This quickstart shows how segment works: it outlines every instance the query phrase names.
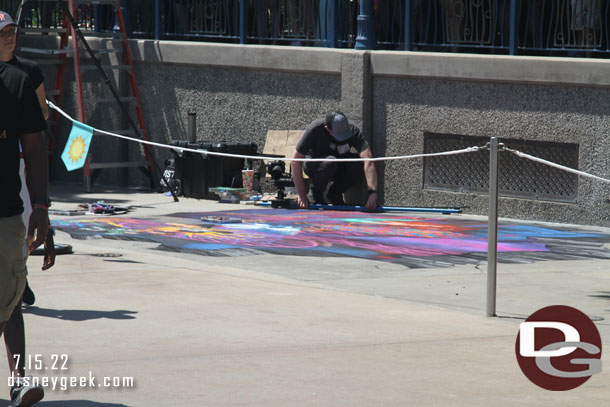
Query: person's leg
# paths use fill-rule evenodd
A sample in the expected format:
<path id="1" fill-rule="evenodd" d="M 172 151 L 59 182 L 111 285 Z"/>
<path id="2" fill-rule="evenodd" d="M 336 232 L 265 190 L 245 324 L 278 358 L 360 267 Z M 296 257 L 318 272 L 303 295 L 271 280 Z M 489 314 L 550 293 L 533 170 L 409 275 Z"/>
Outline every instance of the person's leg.
<path id="1" fill-rule="evenodd" d="M 306 162 L 304 166 L 304 172 L 308 175 L 311 180 L 311 189 L 315 203 L 324 204 L 324 192 L 328 184 L 335 178 L 339 165 L 336 161 L 326 161 L 322 162 Z M 329 156 L 325 158 L 336 158 L 333 156 Z"/>
<path id="2" fill-rule="evenodd" d="M 5 342 L 6 346 L 9 368 L 12 378 L 14 379 L 10 394 L 12 406 L 30 406 L 39 401 L 44 397 L 44 389 L 39 385 L 35 386 L 30 382 L 26 383 L 21 379 L 25 377 L 25 330 L 21 302 L 19 302 L 15 307 L 11 316 L 4 329 Z"/>
<path id="3" fill-rule="evenodd" d="M 7 218 L 0 218 L 0 322 L 1 332 L 5 333 L 5 338 L 12 377 L 16 379 L 11 389 L 10 398 L 13 406 L 30 406 L 43 398 L 44 394 L 42 387 L 35 387 L 27 384 L 21 378 L 23 370 L 15 372 L 16 364 L 13 355 L 20 351 L 23 356 L 25 344 L 23 332 L 19 338 L 19 323 L 24 324 L 20 310 L 20 301 L 24 290 L 27 273 L 25 261 L 24 244 L 26 239 L 25 226 L 20 215 Z M 19 307 L 18 312 L 12 320 L 15 307 Z M 10 323 L 11 327 L 6 330 Z"/>
<path id="4" fill-rule="evenodd" d="M 4 337 L 10 371 L 17 376 L 24 376 L 23 368 L 24 364 L 23 357 L 25 354 L 25 333 L 23 317 L 21 307 L 21 301 L 19 301 L 10 316 L 5 328 Z M 19 172 L 22 186 L 20 193 L 20 197 L 24 206 L 24 210 L 21 217 L 24 226 L 26 230 L 32 210 L 29 192 L 27 188 L 24 159 L 21 159 Z M 28 254 L 28 243 L 24 240 L 22 248 L 23 262 L 27 261 Z M 16 367 L 15 358 L 18 354 L 19 366 Z M 31 297 L 27 300 L 33 299 L 33 293 L 29 290 Z"/>
<path id="5" fill-rule="evenodd" d="M 7 324 L 7 321 L 2 321 L 4 322 L 0 322 L 0 338 L 3 335 L 5 328 Z M 11 367 L 9 362 L 9 364 L 9 370 Z M 12 369 L 11 370 L 12 372 Z"/>
<path id="6" fill-rule="evenodd" d="M 31 201 L 27 185 L 25 170 L 25 162 L 21 157 L 19 171 L 21 182 L 22 188 L 21 186 L 20 197 L 23 203 L 24 210 L 21 216 L 24 224 L 27 229 L 32 211 Z M 23 302 L 29 305 L 33 305 L 35 301 L 35 296 L 28 284 L 26 279 L 26 288 L 23 295 Z M 28 244 L 26 241 L 24 244 L 24 255 L 27 261 L 28 251 Z"/>
<path id="7" fill-rule="evenodd" d="M 24 368 L 25 364 L 24 360 L 25 350 L 25 332 L 23 315 L 20 301 L 15 307 L 10 318 L 6 323 L 4 330 L 4 337 L 7 353 L 9 369 L 14 375 L 23 377 L 25 374 Z"/>
<path id="8" fill-rule="evenodd" d="M 25 257 L 24 253 L 25 231 L 25 227 L 20 216 L 16 216 L 8 218 L 0 218 L 0 306 L 0 320 L 2 320 L 2 330 L 7 348 L 8 352 L 10 344 L 18 339 L 17 333 L 20 313 L 13 318 L 13 311 L 20 301 L 25 286 L 26 274 Z M 8 361 L 11 372 L 14 372 L 15 366 L 14 359 L 9 354 Z M 23 320 L 21 315 L 21 324 L 23 324 Z"/>
<path id="9" fill-rule="evenodd" d="M 341 163 L 337 171 L 332 185 L 327 193 L 327 197 L 333 205 L 345 205 L 343 197 L 343 193 L 360 181 L 363 175 L 363 162 L 348 162 L 346 163 Z"/>
<path id="10" fill-rule="evenodd" d="M 22 301 L 26 304 L 32 306 L 35 302 L 35 295 L 31 289 L 29 285 L 29 281 L 27 280 L 26 279 L 26 284 L 23 295 Z"/>
<path id="11" fill-rule="evenodd" d="M 44 398 L 44 388 L 40 385 L 34 385 L 31 380 L 31 376 L 25 377 L 25 337 L 24 324 L 20 301 L 15 308 L 11 317 L 4 330 L 9 368 L 11 372 L 12 384 L 10 392 L 11 406 L 20 407 L 31 406 Z"/>
<path id="12" fill-rule="evenodd" d="M 6 218 L 0 218 L 0 321 L 7 322 L 10 318 L 14 308 L 21 298 L 25 286 L 25 282 L 27 273 L 25 263 L 24 249 L 25 235 L 25 228 L 20 215 Z"/>

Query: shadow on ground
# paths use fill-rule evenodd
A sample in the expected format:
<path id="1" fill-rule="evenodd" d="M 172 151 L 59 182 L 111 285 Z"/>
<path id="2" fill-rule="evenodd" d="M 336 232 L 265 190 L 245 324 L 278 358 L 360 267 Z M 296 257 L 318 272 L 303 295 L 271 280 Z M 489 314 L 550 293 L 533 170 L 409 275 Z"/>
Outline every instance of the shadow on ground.
<path id="1" fill-rule="evenodd" d="M 43 407 L 130 407 L 123 404 L 117 404 L 101 403 L 88 400 L 67 400 L 65 401 L 43 401 L 36 404 L 36 406 Z M 10 406 L 10 400 L 0 399 L 0 406 Z"/>
<path id="2" fill-rule="evenodd" d="M 73 183 L 53 182 L 50 186 L 50 194 L 53 202 L 74 203 L 75 205 L 79 203 L 93 203 L 99 201 L 108 201 L 108 203 L 115 205 L 121 205 L 130 202 L 130 196 L 140 195 L 138 194 L 148 193 L 158 195 L 160 203 L 172 202 L 172 197 L 168 198 L 154 190 L 149 189 L 110 187 L 96 186 L 94 191 L 86 194 L 84 185 L 82 188 L 77 184 Z M 114 196 L 110 203 L 107 193 L 124 195 L 125 199 L 120 199 Z M 146 208 L 151 206 L 142 206 Z"/>
<path id="3" fill-rule="evenodd" d="M 610 291 L 599 291 L 598 294 L 594 295 L 589 295 L 589 297 L 598 298 L 609 300 L 610 300 Z"/>
<path id="4" fill-rule="evenodd" d="M 135 311 L 122 310 L 108 311 L 84 310 L 61 310 L 40 308 L 35 306 L 31 307 L 26 307 L 23 309 L 23 313 L 46 317 L 55 318 L 68 321 L 82 321 L 105 318 L 110 319 L 135 319 L 135 316 L 131 315 L 138 313 Z"/>

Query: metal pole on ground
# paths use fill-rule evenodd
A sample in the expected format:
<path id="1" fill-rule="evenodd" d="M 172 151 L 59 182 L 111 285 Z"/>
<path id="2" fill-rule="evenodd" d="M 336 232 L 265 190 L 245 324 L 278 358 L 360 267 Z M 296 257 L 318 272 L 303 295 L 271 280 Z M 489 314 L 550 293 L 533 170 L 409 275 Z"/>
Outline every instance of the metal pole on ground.
<path id="1" fill-rule="evenodd" d="M 314 210 L 352 211 L 356 211 L 372 213 L 379 212 L 413 212 L 430 213 L 453 214 L 458 214 L 463 212 L 460 208 L 430 208 L 408 207 L 386 206 L 378 206 L 375 211 L 368 210 L 365 206 L 351 205 L 338 205 L 316 204 L 310 204 L 307 209 Z M 272 201 L 258 201 L 255 205 L 263 207 L 274 207 Z M 297 203 L 291 200 L 289 206 L 281 206 L 286 209 L 299 209 Z"/>
<path id="2" fill-rule="evenodd" d="M 492 137 L 490 141 L 490 158 L 489 181 L 489 199 L 488 222 L 488 248 L 487 271 L 487 295 L 486 316 L 491 317 L 496 317 L 496 297 L 497 275 L 497 256 L 498 206 L 498 138 Z"/>

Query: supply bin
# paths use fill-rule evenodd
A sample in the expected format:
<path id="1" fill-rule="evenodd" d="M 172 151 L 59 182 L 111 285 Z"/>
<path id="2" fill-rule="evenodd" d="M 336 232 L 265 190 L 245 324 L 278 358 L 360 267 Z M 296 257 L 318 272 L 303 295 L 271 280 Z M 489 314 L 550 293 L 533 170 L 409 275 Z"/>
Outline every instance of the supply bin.
<path id="1" fill-rule="evenodd" d="M 174 150 L 176 169 L 175 177 L 180 180 L 184 196 L 200 199 L 217 199 L 216 195 L 208 190 L 209 188 L 218 187 L 227 187 L 242 188 L 242 171 L 244 167 L 244 158 L 237 158 L 198 154 L 191 152 L 179 152 Z M 257 145 L 253 143 L 248 143 L 205 141 L 190 142 L 182 140 L 171 140 L 170 145 L 178 147 L 242 155 L 257 155 Z M 252 161 L 248 160 L 252 169 Z"/>

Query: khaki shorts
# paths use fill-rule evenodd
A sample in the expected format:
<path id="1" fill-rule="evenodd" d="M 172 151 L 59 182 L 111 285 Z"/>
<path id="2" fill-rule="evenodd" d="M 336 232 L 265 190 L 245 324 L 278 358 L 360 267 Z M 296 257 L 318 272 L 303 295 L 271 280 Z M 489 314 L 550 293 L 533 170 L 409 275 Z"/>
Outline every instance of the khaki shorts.
<path id="1" fill-rule="evenodd" d="M 15 306 L 19 303 L 25 286 L 27 273 L 24 252 L 25 230 L 21 215 L 16 216 L 0 218 L 0 322 L 8 321 Z"/>

